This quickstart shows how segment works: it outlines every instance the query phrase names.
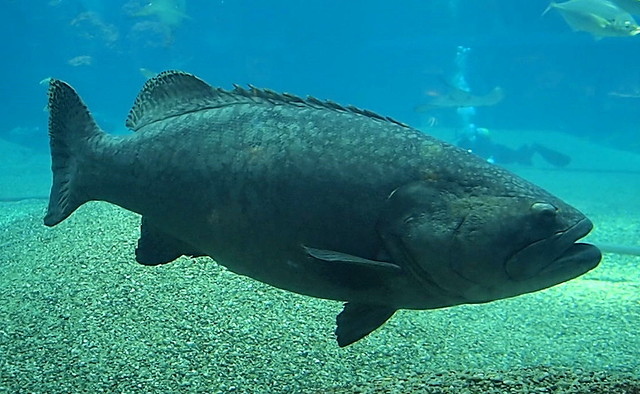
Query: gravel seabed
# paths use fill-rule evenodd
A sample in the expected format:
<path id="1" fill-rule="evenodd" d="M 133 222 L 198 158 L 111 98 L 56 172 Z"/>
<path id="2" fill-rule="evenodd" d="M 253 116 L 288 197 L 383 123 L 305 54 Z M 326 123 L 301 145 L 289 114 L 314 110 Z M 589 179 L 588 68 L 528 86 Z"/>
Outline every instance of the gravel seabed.
<path id="1" fill-rule="evenodd" d="M 607 255 L 600 267 L 581 278 L 541 292 L 486 304 L 429 311 L 400 311 L 378 331 L 352 346 L 340 350 L 333 338 L 334 320 L 341 307 L 340 303 L 291 294 L 231 273 L 208 258 L 182 258 L 171 264 L 149 268 L 135 263 L 133 253 L 139 230 L 139 216 L 105 203 L 88 203 L 55 229 L 42 226 L 44 201 L 24 201 L 0 204 L 0 325 L 0 392 L 400 392 L 600 392 L 623 393 L 640 392 L 640 283 L 637 257 Z M 599 222 L 614 229 L 624 224 L 636 237 L 640 229 L 621 217 Z"/>
<path id="2" fill-rule="evenodd" d="M 231 273 L 208 258 L 182 258 L 170 264 L 145 268 L 134 261 L 134 250 L 139 233 L 139 216 L 105 203 L 88 203 L 54 229 L 42 225 L 46 202 L 42 200 L 0 201 L 0 392 L 46 393 L 75 392 L 194 392 L 409 393 L 640 393 L 640 257 L 606 255 L 598 268 L 583 277 L 540 292 L 482 305 L 470 305 L 432 311 L 399 311 L 387 324 L 366 338 L 343 350 L 337 346 L 333 333 L 336 315 L 342 310 L 339 302 L 315 299 L 286 292 Z M 585 212 L 596 224 L 591 241 L 640 246 L 640 184 L 635 173 L 590 173 L 520 167 L 517 172 L 551 190 Z M 593 147 L 572 151 L 578 169 L 590 164 Z M 24 186 L 21 196 L 42 195 L 44 187 Z M 41 185 L 47 177 L 43 170 L 34 176 L 33 185 Z M 8 197 L 14 177 L 0 180 Z M 626 163 L 640 162 L 632 156 Z"/>

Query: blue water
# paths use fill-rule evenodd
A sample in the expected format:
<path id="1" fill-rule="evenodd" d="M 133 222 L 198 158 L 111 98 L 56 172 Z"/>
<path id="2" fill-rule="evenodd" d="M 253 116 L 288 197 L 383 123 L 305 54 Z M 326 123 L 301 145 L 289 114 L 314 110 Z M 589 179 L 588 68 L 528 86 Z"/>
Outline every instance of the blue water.
<path id="1" fill-rule="evenodd" d="M 236 371 L 258 371 L 265 380 L 237 391 L 249 392 L 288 391 L 304 392 L 308 384 L 317 392 L 344 387 L 375 391 L 368 383 L 393 375 L 418 376 L 440 369 L 505 369 L 543 366 L 628 372 L 638 378 L 640 346 L 636 328 L 640 325 L 638 256 L 606 255 L 600 267 L 569 285 L 499 303 L 429 312 L 408 312 L 344 353 L 335 345 L 332 330 L 339 304 L 279 292 L 267 286 L 185 260 L 152 272 L 133 263 L 138 218 L 106 204 L 82 208 L 70 218 L 79 221 L 47 230 L 40 224 L 50 184 L 45 80 L 51 77 L 68 81 L 82 97 L 102 128 L 111 133 L 128 133 L 124 122 L 133 101 L 150 74 L 172 69 L 191 72 L 215 86 L 252 85 L 304 96 L 308 95 L 375 111 L 451 141 L 470 123 L 490 130 L 492 138 L 515 148 L 534 141 L 570 157 L 572 164 L 559 168 L 537 157 L 532 163 L 509 168 L 574 204 L 597 224 L 590 241 L 638 249 L 640 237 L 640 137 L 640 36 L 597 39 L 586 33 L 572 31 L 554 9 L 542 17 L 546 0 L 456 0 L 354 1 L 339 0 L 219 1 L 0 0 L 0 32 L 2 40 L 0 133 L 0 252 L 0 303 L 0 318 L 16 319 L 13 325 L 0 324 L 0 348 L 13 352 L 3 361 L 0 353 L 0 391 L 54 391 L 60 381 L 77 390 L 157 391 L 180 391 L 185 381 L 203 385 L 199 391 L 237 390 Z M 420 112 L 415 109 L 458 84 L 460 74 L 474 95 L 483 95 L 500 86 L 505 97 L 496 105 L 479 107 L 467 118 L 453 107 Z M 129 370 L 130 352 L 155 375 L 148 377 L 144 368 Z M 469 48 L 463 67 L 456 60 L 460 48 Z M 54 366 L 41 373 L 32 372 L 48 361 Z M 78 358 L 87 369 L 74 370 Z M 291 319 L 295 328 L 279 328 Z M 140 321 L 155 321 L 151 330 Z M 95 357 L 92 345 L 105 352 Z M 282 366 L 270 370 L 275 358 Z M 211 383 L 214 375 L 225 385 Z"/>
<path id="2" fill-rule="evenodd" d="M 248 83 L 277 90 L 320 97 L 377 111 L 418 127 L 426 115 L 414 112 L 414 107 L 428 100 L 427 91 L 442 88 L 442 81 L 452 75 L 457 45 L 471 48 L 467 76 L 471 90 L 483 94 L 495 86 L 503 87 L 507 95 L 501 104 L 478 111 L 476 122 L 490 128 L 554 130 L 606 140 L 640 150 L 635 138 L 635 125 L 640 123 L 639 99 L 610 96 L 612 92 L 636 92 L 640 87 L 640 56 L 637 40 L 630 38 L 607 38 L 597 41 L 586 33 L 573 33 L 556 11 L 541 17 L 546 1 L 515 2 L 506 0 L 468 2 L 408 0 L 399 4 L 388 1 L 184 1 L 183 18 L 166 23 L 160 14 L 139 15 L 146 1 L 53 0 L 49 1 L 3 1 L 0 28 L 3 35 L 3 95 L 6 99 L 0 111 L 3 122 L 0 137 L 11 127 L 42 127 L 47 116 L 41 109 L 45 102 L 44 88 L 37 83 L 48 76 L 70 81 L 98 116 L 101 125 L 108 130 L 123 130 L 123 119 L 145 78 L 139 72 L 140 67 L 156 72 L 175 68 L 195 73 L 212 84 L 225 87 Z M 445 112 L 440 114 L 441 126 L 455 126 L 456 118 Z"/>

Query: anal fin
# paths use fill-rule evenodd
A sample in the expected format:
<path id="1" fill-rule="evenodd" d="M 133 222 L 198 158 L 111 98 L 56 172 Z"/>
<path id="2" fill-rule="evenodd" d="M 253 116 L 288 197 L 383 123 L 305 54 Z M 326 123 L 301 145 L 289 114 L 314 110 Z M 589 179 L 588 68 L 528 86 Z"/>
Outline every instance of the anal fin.
<path id="1" fill-rule="evenodd" d="M 192 256 L 196 257 L 205 255 L 190 245 L 164 232 L 143 216 L 141 224 L 141 235 L 136 250 L 136 261 L 144 265 L 156 265 L 168 263 L 183 255 Z"/>
<path id="2" fill-rule="evenodd" d="M 336 318 L 337 326 L 335 333 L 337 337 L 337 341 L 340 347 L 345 347 L 361 339 L 369 334 L 383 324 L 395 313 L 396 309 L 388 306 L 362 304 L 350 302 L 346 303 L 342 312 Z"/>

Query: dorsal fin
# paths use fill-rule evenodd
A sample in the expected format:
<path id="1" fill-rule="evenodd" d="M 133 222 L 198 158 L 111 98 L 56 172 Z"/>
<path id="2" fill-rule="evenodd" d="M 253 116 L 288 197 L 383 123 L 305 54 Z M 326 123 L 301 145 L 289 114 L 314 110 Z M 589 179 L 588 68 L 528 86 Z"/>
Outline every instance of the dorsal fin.
<path id="1" fill-rule="evenodd" d="M 138 95 L 126 121 L 126 126 L 130 129 L 136 131 L 148 124 L 174 116 L 210 107 L 212 97 L 216 96 L 216 90 L 200 79 L 190 74 L 178 71 L 165 71 L 147 81 Z"/>
<path id="2" fill-rule="evenodd" d="M 236 104 L 253 104 L 286 105 L 355 114 L 371 118 L 378 121 L 389 122 L 405 127 L 409 126 L 391 118 L 382 116 L 370 111 L 361 109 L 351 106 L 343 106 L 334 102 L 320 100 L 313 97 L 302 98 L 288 93 L 280 93 L 267 89 L 262 89 L 249 85 L 249 90 L 235 84 L 233 90 L 226 90 L 213 87 L 191 74 L 179 71 L 165 71 L 147 81 L 138 95 L 126 121 L 126 125 L 129 129 L 137 131 L 149 124 L 183 114 L 206 109 L 218 108 Z"/>

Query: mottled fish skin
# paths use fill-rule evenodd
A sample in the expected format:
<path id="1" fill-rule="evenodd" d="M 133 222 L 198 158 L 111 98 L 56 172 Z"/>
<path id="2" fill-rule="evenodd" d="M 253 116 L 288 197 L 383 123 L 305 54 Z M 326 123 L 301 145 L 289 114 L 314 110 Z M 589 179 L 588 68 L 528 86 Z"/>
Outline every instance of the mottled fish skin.
<path id="1" fill-rule="evenodd" d="M 485 302 L 546 288 L 580 275 L 599 264 L 600 255 L 596 247 L 573 243 L 591 230 L 591 224 L 581 213 L 540 188 L 465 151 L 431 137 L 402 123 L 357 108 L 255 88 L 227 90 L 212 87 L 191 75 L 170 70 L 148 81 L 139 95 L 126 123 L 135 133 L 130 136 L 114 136 L 101 132 L 75 91 L 64 82 L 52 79 L 49 96 L 50 130 L 54 178 L 45 225 L 53 226 L 66 218 L 85 201 L 104 200 L 143 215 L 142 230 L 135 257 L 140 263 L 152 265 L 170 262 L 181 255 L 210 256 L 231 270 L 280 288 L 310 296 L 349 302 L 338 319 L 338 342 L 342 347 L 358 340 L 386 321 L 398 309 L 431 309 L 466 303 Z M 547 241 L 548 256 L 528 246 Z M 555 239 L 566 232 L 562 242 Z M 563 261 L 557 270 L 554 261 Z"/>

